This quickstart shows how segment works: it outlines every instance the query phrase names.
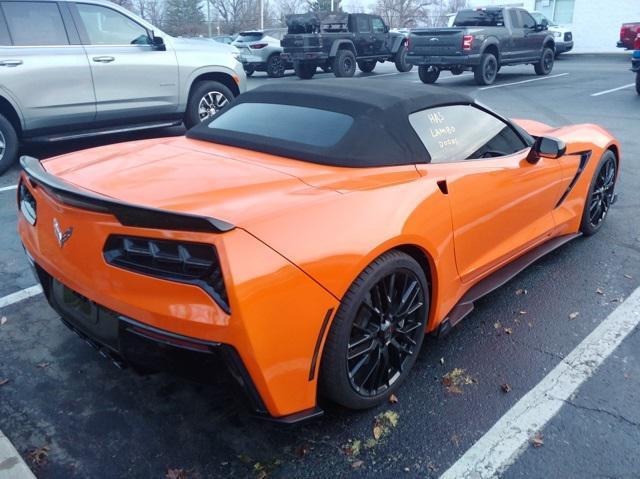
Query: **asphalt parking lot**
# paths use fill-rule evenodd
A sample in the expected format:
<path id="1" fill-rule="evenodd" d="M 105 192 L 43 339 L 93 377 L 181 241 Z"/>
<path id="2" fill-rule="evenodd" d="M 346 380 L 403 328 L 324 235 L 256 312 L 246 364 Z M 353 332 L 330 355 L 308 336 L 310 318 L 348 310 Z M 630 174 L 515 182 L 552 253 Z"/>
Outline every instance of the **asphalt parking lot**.
<path id="1" fill-rule="evenodd" d="M 571 123 L 598 123 L 616 135 L 622 143 L 622 174 L 617 187 L 619 198 L 602 230 L 592 238 L 575 240 L 534 264 L 503 287 L 476 303 L 476 310 L 445 339 L 428 338 L 410 377 L 396 396 L 398 401 L 361 413 L 326 405 L 323 418 L 287 428 L 251 418 L 234 385 L 217 371 L 205 371 L 209 379 L 205 385 L 166 374 L 140 376 L 129 370 L 118 370 L 63 326 L 40 294 L 3 307 L 1 299 L 35 285 L 15 232 L 15 168 L 0 178 L 0 318 L 0 427 L 39 478 L 165 478 L 254 477 L 258 478 L 410 477 L 438 477 L 459 461 L 517 403 L 523 399 L 606 319 L 631 295 L 640 283 L 640 98 L 633 89 L 629 58 L 625 55 L 595 56 L 562 56 L 549 77 L 537 77 L 530 66 L 505 67 L 492 87 L 478 87 L 469 73 L 456 77 L 443 74 L 437 85 L 468 93 L 507 117 L 532 119 L 558 126 Z M 640 336 L 635 329 L 603 361 L 603 365 L 559 406 L 559 413 L 531 434 L 532 439 L 504 472 L 504 477 L 639 477 L 640 412 Z M 50 146 L 27 145 L 23 151 L 42 158 L 99 144 L 136 138 L 182 134 L 181 128 Z M 357 82 L 384 81 L 391 89 L 400 82 L 419 82 L 417 71 L 399 74 L 391 65 L 379 65 L 374 74 L 358 74 Z M 250 88 L 272 80 L 259 73 L 250 79 Z M 291 74 L 279 81 L 301 81 Z M 382 424 L 384 430 L 373 435 L 374 426 Z"/>

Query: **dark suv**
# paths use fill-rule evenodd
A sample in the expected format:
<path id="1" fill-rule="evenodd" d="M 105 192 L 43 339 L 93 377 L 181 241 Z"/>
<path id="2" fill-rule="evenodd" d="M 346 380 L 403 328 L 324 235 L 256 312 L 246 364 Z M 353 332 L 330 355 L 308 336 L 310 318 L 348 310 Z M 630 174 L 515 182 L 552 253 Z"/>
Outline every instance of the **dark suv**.
<path id="1" fill-rule="evenodd" d="M 376 15 L 362 14 L 334 13 L 330 14 L 304 14 L 287 16 L 288 33 L 282 41 L 284 52 L 282 56 L 284 60 L 293 63 L 297 75 L 303 79 L 311 79 L 319 66 L 326 70 L 333 69 L 335 77 L 351 77 L 355 74 L 356 64 L 362 72 L 372 72 L 378 62 L 393 61 L 398 71 L 403 72 L 411 70 L 412 66 L 406 62 L 406 38 L 403 34 L 389 31 L 382 18 Z"/>

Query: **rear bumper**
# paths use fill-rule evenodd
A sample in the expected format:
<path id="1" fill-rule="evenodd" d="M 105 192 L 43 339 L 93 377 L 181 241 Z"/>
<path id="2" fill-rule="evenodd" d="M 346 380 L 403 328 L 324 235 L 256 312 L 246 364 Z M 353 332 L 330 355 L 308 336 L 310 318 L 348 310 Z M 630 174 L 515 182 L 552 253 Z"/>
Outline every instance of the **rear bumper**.
<path id="1" fill-rule="evenodd" d="M 407 62 L 414 65 L 430 65 L 444 67 L 446 70 L 446 67 L 467 66 L 475 66 L 479 65 L 481 56 L 478 54 L 465 55 L 445 56 L 437 56 L 415 55 L 410 52 L 406 58 Z"/>
<path id="2" fill-rule="evenodd" d="M 18 230 L 25 249 L 43 275 L 43 287 L 53 278 L 118 319 L 118 339 L 121 329 L 127 338 L 131 336 L 131 325 L 165 336 L 172 335 L 185 343 L 203 345 L 207 349 L 235 351 L 263 405 L 253 400 L 255 410 L 264 409 L 270 417 L 286 422 L 316 414 L 317 360 L 322 351 L 325 317 L 335 311 L 337 300 L 294 265 L 263 243 L 239 228 L 224 232 L 189 230 L 204 223 L 172 224 L 173 230 L 149 223 L 149 215 L 136 216 L 136 220 L 145 219 L 146 225 L 128 226 L 117 220 L 119 214 L 125 223 L 128 217 L 119 210 L 114 214 L 109 210 L 94 211 L 83 207 L 90 196 L 79 190 L 73 204 L 61 198 L 50 185 L 52 175 L 46 173 L 38 182 L 23 173 L 21 180 L 35 198 L 38 218 L 30 223 L 22 212 L 18 212 Z M 104 249 L 110 236 L 114 234 L 213 245 L 218 250 L 221 269 L 229 300 L 228 313 L 201 287 L 128 270 L 110 264 L 105 260 Z M 164 362 L 156 355 L 132 358 L 130 350 L 122 350 L 119 341 L 96 337 L 93 341 L 122 362 L 150 362 L 154 369 L 164 369 Z M 70 231 L 68 240 L 61 245 L 56 237 L 58 223 L 62 231 Z M 69 184 L 59 179 L 61 188 Z"/>
<path id="3" fill-rule="evenodd" d="M 632 41 L 618 41 L 616 45 L 616 47 L 620 48 L 631 49 L 632 47 Z"/>

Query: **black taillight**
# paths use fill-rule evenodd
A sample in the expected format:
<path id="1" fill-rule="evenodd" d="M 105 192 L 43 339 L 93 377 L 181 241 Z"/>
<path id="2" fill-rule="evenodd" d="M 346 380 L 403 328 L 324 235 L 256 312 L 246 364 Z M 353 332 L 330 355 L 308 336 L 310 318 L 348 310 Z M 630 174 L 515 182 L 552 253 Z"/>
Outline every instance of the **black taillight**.
<path id="1" fill-rule="evenodd" d="M 20 210 L 25 218 L 31 225 L 35 225 L 37 218 L 37 203 L 34 197 L 31 192 L 22 180 L 21 180 L 18 187 L 18 192 L 17 196 L 18 206 Z"/>
<path id="2" fill-rule="evenodd" d="M 227 293 L 216 248 L 209 244 L 184 242 L 117 235 L 113 235 L 108 238 L 104 248 L 104 257 L 108 264 L 128 270 L 155 277 L 199 286 L 212 296 L 217 303 L 228 313 L 230 312 Z"/>

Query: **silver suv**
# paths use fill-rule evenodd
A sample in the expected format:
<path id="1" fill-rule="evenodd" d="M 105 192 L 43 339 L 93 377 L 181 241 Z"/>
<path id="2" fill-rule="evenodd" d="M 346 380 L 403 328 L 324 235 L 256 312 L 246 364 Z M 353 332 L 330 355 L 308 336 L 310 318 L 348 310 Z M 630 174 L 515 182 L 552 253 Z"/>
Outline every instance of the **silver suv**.
<path id="1" fill-rule="evenodd" d="M 223 106 L 246 89 L 246 76 L 230 45 L 175 38 L 161 32 L 148 23 L 115 4 L 99 0 L 0 0 L 0 174 L 17 158 L 19 142 L 24 140 L 55 141 L 116 132 L 177 125 L 183 121 L 188 128 L 213 115 Z"/>
<path id="2" fill-rule="evenodd" d="M 287 29 L 276 29 L 265 31 L 257 30 L 240 32 L 232 44 L 240 50 L 240 60 L 244 67 L 246 73 L 249 77 L 256 71 L 265 71 L 269 77 L 276 78 L 282 77 L 287 69 L 292 69 L 293 65 L 289 62 L 285 62 L 281 57 L 283 50 L 281 43 L 283 35 L 286 34 Z"/>

